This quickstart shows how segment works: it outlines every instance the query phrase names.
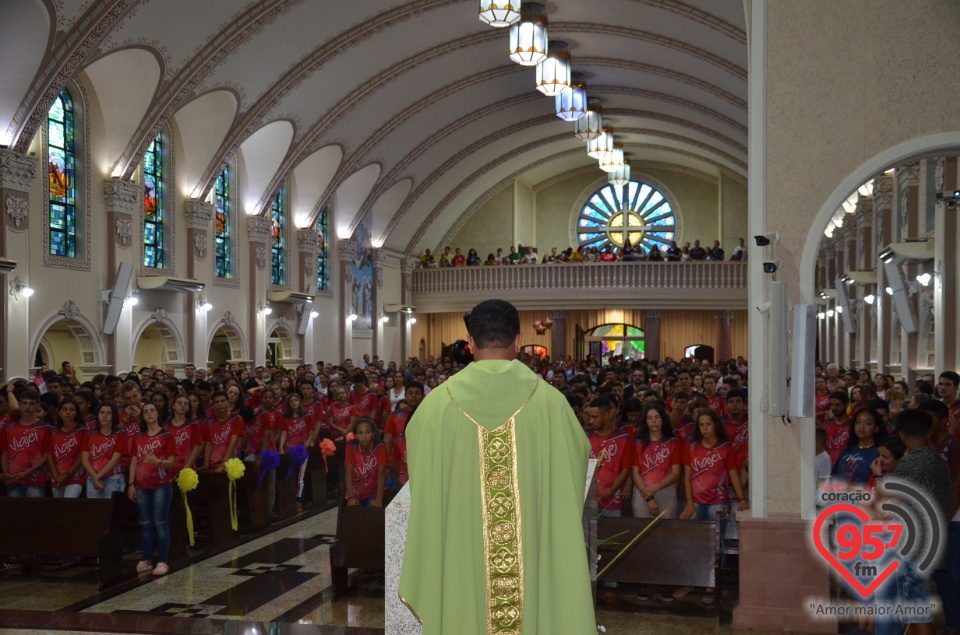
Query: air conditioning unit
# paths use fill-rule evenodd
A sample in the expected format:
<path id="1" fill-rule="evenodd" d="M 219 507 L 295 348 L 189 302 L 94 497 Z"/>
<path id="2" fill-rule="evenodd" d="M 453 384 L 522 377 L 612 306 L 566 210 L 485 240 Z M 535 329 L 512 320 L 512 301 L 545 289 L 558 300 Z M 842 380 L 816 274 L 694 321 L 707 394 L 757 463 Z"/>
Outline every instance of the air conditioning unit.
<path id="1" fill-rule="evenodd" d="M 310 294 L 288 291 L 268 291 L 266 295 L 269 302 L 297 304 L 308 304 L 314 302 L 315 296 Z"/>
<path id="2" fill-rule="evenodd" d="M 145 290 L 152 290 L 185 293 L 201 292 L 206 285 L 198 280 L 178 278 L 163 276 L 138 276 L 137 281 L 138 288 Z"/>
<path id="3" fill-rule="evenodd" d="M 411 314 L 416 312 L 416 306 L 394 304 L 384 304 L 383 307 L 384 312 L 391 313 L 397 312 Z"/>
<path id="4" fill-rule="evenodd" d="M 17 262 L 9 259 L 0 257 L 0 274 L 5 274 L 13 271 L 17 266 Z"/>

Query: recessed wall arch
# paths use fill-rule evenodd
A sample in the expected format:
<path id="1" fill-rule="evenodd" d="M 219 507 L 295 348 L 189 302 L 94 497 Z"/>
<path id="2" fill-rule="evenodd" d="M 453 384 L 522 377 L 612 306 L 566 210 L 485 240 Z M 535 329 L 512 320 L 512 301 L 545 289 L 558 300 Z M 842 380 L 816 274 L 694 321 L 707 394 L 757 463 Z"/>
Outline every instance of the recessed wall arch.
<path id="1" fill-rule="evenodd" d="M 133 338 L 134 346 L 134 361 L 137 366 L 147 366 L 151 364 L 176 365 L 187 363 L 183 339 L 175 323 L 164 313 L 157 312 L 143 320 L 136 330 Z M 146 359 L 145 355 L 154 355 L 154 358 Z"/>
<path id="2" fill-rule="evenodd" d="M 207 344 L 208 357 L 207 362 L 234 360 L 239 361 L 247 359 L 248 352 L 246 337 L 233 316 L 228 311 L 220 320 L 216 322 L 208 329 Z M 212 353 L 215 342 L 225 345 L 229 355 L 222 360 L 215 360 Z"/>
<path id="3" fill-rule="evenodd" d="M 106 355 L 102 340 L 99 335 L 99 329 L 84 315 L 72 300 L 68 300 L 62 308 L 49 314 L 39 325 L 35 331 L 30 344 L 30 351 L 35 357 L 38 351 L 47 356 L 44 361 L 57 368 L 62 361 L 69 361 L 86 374 L 90 371 L 101 372 L 104 367 Z M 75 347 L 68 353 L 63 346 L 57 346 L 54 335 L 64 342 L 71 342 Z M 74 359 L 68 358 L 74 354 L 78 356 Z"/>
<path id="4" fill-rule="evenodd" d="M 267 359 L 273 362 L 275 366 L 288 368 L 292 365 L 299 365 L 302 361 L 299 352 L 299 343 L 293 326 L 282 316 L 269 325 L 267 332 Z"/>

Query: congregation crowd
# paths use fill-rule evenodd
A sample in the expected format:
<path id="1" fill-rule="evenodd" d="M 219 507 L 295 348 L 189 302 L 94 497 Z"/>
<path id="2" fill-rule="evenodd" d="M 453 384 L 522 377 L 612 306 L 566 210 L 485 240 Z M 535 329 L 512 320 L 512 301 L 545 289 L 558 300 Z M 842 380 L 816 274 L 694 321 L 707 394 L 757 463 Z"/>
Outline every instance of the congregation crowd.
<path id="1" fill-rule="evenodd" d="M 595 246 L 581 245 L 576 249 L 571 247 L 558 252 L 558 247 L 553 247 L 549 254 L 539 255 L 535 247 L 519 245 L 510 247 L 506 255 L 501 247 L 494 253 L 490 253 L 482 260 L 476 249 L 470 248 L 465 256 L 459 246 L 452 251 L 448 245 L 438 257 L 428 248 L 420 258 L 420 267 L 426 269 L 436 268 L 507 265 L 606 262 L 697 262 L 708 261 L 717 262 L 725 260 L 725 252 L 719 241 L 714 241 L 713 247 L 702 247 L 699 240 L 695 240 L 693 246 L 687 241 L 681 248 L 675 240 L 668 243 L 658 243 L 647 250 L 641 245 L 632 245 L 628 236 L 622 245 Z M 730 256 L 729 261 L 747 261 L 747 251 L 742 237 Z"/>

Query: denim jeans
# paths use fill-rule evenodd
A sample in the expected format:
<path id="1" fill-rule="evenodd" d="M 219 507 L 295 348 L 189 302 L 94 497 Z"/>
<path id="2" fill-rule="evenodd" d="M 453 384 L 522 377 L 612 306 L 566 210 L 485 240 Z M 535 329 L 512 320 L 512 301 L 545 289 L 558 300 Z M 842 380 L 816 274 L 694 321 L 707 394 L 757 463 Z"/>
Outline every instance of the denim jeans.
<path id="1" fill-rule="evenodd" d="M 97 491 L 92 478 L 88 478 L 86 489 L 88 498 L 111 499 L 113 492 L 123 492 L 125 487 L 124 475 L 118 474 L 112 476 L 108 476 L 101 479 L 104 487 L 103 491 Z"/>
<path id="2" fill-rule="evenodd" d="M 727 545 L 725 537 L 727 524 L 730 513 L 730 507 L 729 503 L 709 505 L 694 503 L 694 507 L 696 514 L 698 520 L 719 520 L 720 541 L 721 552 L 720 555 L 720 568 L 724 569 L 726 555 L 724 551 Z M 725 512 L 725 518 L 719 519 L 719 517 L 721 511 Z"/>
<path id="3" fill-rule="evenodd" d="M 155 489 L 137 489 L 137 505 L 142 534 L 142 559 L 146 561 L 153 561 L 154 543 L 154 530 L 156 533 L 158 556 L 156 562 L 167 562 L 169 557 L 170 539 L 169 516 L 172 497 L 172 486 L 169 485 L 163 488 Z"/>
<path id="4" fill-rule="evenodd" d="M 29 486 L 17 483 L 11 484 L 8 483 L 6 487 L 6 495 L 9 497 L 31 497 L 40 498 L 45 497 L 45 488 L 42 486 Z"/>
<path id="5" fill-rule="evenodd" d="M 79 498 L 83 488 L 82 484 L 71 484 L 60 487 L 56 487 L 52 488 L 52 496 L 55 498 Z"/>

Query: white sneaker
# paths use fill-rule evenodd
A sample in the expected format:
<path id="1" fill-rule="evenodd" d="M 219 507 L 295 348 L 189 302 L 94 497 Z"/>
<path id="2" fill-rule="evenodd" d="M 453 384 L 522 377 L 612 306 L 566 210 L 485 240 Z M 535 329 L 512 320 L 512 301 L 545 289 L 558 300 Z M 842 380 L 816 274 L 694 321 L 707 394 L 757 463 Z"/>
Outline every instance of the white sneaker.
<path id="1" fill-rule="evenodd" d="M 149 561 L 140 560 L 136 567 L 136 573 L 144 573 L 152 571 L 154 569 L 154 565 Z"/>
<path id="2" fill-rule="evenodd" d="M 163 562 L 159 562 L 154 569 L 153 567 L 152 576 L 161 576 L 166 575 L 169 571 L 169 566 Z"/>

